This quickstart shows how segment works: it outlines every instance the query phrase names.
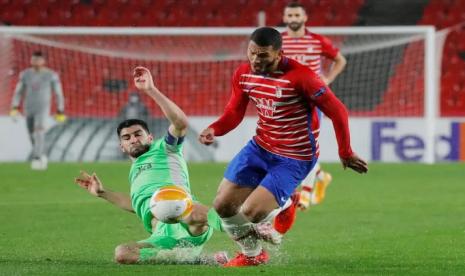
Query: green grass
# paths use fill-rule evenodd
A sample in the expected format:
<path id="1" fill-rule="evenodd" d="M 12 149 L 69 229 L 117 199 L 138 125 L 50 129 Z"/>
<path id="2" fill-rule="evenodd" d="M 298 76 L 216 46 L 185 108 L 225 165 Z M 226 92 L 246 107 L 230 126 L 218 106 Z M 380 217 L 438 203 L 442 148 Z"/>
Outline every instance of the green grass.
<path id="1" fill-rule="evenodd" d="M 350 274 L 393 275 L 413 274 L 420 275 L 454 275 L 465 274 L 465 164 L 420 165 L 416 164 L 371 164 L 369 175 L 361 176 L 349 171 L 343 171 L 339 165 L 326 165 L 325 169 L 331 172 L 334 180 L 328 191 L 325 203 L 306 212 L 300 213 L 295 227 L 291 230 L 280 248 L 270 248 L 273 261 L 267 266 L 239 269 L 225 269 L 217 267 L 181 265 L 117 265 L 112 260 L 114 247 L 121 243 L 143 239 L 148 236 L 136 216 L 118 209 L 100 199 L 94 198 L 73 184 L 73 177 L 77 175 L 80 169 L 95 171 L 107 187 L 119 191 L 128 191 L 127 176 L 130 163 L 62 164 L 51 164 L 48 172 L 29 171 L 29 164 L 10 164 L 1 163 L 0 171 L 0 275 L 99 275 L 140 273 L 154 275 L 195 275 L 252 274 L 295 275 L 299 274 L 330 275 Z M 226 164 L 190 164 L 190 171 L 194 193 L 204 203 L 211 204 Z M 206 251 L 227 250 L 232 253 L 236 248 L 223 233 L 217 233 L 206 247 Z"/>

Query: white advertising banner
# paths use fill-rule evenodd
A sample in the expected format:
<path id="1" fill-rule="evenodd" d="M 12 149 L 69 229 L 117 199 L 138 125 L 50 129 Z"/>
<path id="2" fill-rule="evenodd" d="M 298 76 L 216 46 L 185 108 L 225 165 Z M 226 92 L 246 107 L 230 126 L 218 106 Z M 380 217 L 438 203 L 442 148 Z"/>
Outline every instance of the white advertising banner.
<path id="1" fill-rule="evenodd" d="M 386 118 L 374 119 L 357 119 L 353 118 L 350 122 L 352 149 L 360 156 L 370 161 L 389 162 L 425 162 L 425 150 L 429 146 L 426 141 L 426 122 L 421 119 Z M 208 159 L 203 156 L 201 150 L 194 151 L 194 144 L 200 149 L 204 146 L 196 144 L 195 135 L 190 136 L 186 148 L 186 156 L 188 160 L 203 161 L 228 161 L 255 135 L 256 117 L 246 117 L 238 127 L 223 137 L 217 137 L 217 143 L 204 151 L 210 153 Z M 435 128 L 435 156 L 437 162 L 449 161 L 465 161 L 465 118 L 458 119 L 439 119 Z M 31 150 L 31 146 L 23 117 L 16 122 L 5 116 L 0 118 L 1 133 L 0 138 L 0 161 L 22 161 L 27 160 Z M 322 124 L 321 134 L 319 139 L 320 147 L 320 160 L 324 162 L 339 162 L 337 143 L 331 121 L 325 118 Z M 215 117 L 190 117 L 190 123 L 191 131 L 199 133 L 207 126 L 217 118 Z M 80 156 L 73 152 L 72 156 Z"/>
<path id="2" fill-rule="evenodd" d="M 355 119 L 350 119 L 351 141 L 353 150 L 360 156 L 370 161 L 393 162 L 425 162 L 425 151 L 429 145 L 426 142 L 426 122 L 422 119 L 405 119 L 393 118 L 371 119 Z M 435 143 L 436 161 L 465 161 L 465 118 L 461 119 L 442 119 L 437 121 Z M 215 153 L 215 161 L 228 161 L 240 150 L 255 133 L 256 117 L 247 117 L 235 130 L 223 137 L 218 137 L 218 143 Z M 337 143 L 331 121 L 325 117 L 322 123 L 320 139 L 320 160 L 324 162 L 339 162 Z M 191 126 L 199 132 L 216 118 L 191 118 Z"/>
<path id="3" fill-rule="evenodd" d="M 29 139 L 29 135 L 27 131 L 25 119 L 21 117 L 14 120 L 12 118 L 4 116 L 5 117 L 0 116 L 0 161 L 22 161 L 27 160 L 28 156 L 31 151 L 32 147 Z"/>

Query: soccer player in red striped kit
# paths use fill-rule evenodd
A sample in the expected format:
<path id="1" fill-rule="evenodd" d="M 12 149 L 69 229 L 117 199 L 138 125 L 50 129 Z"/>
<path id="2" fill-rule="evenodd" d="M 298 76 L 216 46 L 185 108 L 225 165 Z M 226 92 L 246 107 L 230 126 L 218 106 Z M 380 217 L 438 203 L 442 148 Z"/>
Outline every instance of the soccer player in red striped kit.
<path id="1" fill-rule="evenodd" d="M 368 171 L 367 163 L 357 156 L 351 149 L 348 116 L 345 106 L 336 98 L 329 88 L 313 71 L 294 60 L 282 56 L 282 41 L 281 34 L 273 28 L 263 27 L 252 32 L 247 50 L 248 62 L 239 66 L 232 77 L 232 95 L 221 117 L 200 133 L 199 141 L 207 145 L 212 144 L 217 136 L 222 136 L 237 127 L 243 119 L 249 100 L 255 104 L 259 117 L 257 124 L 256 134 L 242 150 L 231 161 L 220 184 L 213 206 L 222 219 L 224 229 L 228 234 L 241 248 L 242 252 L 225 264 L 225 266 L 247 266 L 268 263 L 269 256 L 263 249 L 257 237 L 254 225 L 270 218 L 287 202 L 295 189 L 309 173 L 315 164 L 319 154 L 318 139 L 319 119 L 316 113 L 316 107 L 320 108 L 333 122 L 339 149 L 339 155 L 344 168 L 350 168 L 362 174 Z"/>
<path id="2" fill-rule="evenodd" d="M 286 31 L 282 33 L 284 55 L 296 60 L 306 66 L 319 75 L 323 82 L 327 85 L 331 84 L 334 80 L 343 70 L 346 64 L 346 59 L 337 48 L 332 45 L 331 41 L 327 38 L 309 31 L 305 25 L 308 18 L 303 5 L 297 2 L 292 2 L 285 6 L 283 17 L 283 21 L 287 26 Z M 307 209 L 311 204 L 313 205 L 321 203 L 325 196 L 326 189 L 332 179 L 331 175 L 321 169 L 318 161 L 315 166 L 301 184 L 302 188 L 299 199 L 298 207 L 303 210 Z M 332 65 L 325 75 L 322 71 L 322 57 L 326 58 L 332 61 Z M 317 112 L 321 117 L 321 112 Z"/>

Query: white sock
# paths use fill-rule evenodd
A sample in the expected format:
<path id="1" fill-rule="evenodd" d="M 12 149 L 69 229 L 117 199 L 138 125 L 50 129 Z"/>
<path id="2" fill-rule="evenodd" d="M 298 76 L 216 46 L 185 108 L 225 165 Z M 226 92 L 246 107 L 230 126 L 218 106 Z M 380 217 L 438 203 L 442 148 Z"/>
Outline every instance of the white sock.
<path id="1" fill-rule="evenodd" d="M 321 181 L 324 180 L 325 174 L 325 173 L 322 169 L 321 171 L 321 166 L 317 163 L 314 168 L 316 172 L 316 179 L 317 181 Z"/>
<path id="2" fill-rule="evenodd" d="M 316 163 L 316 165 L 314 167 L 303 181 L 301 185 L 307 187 L 311 190 L 313 191 L 314 185 L 316 181 L 316 175 L 319 170 L 320 172 L 320 167 L 319 163 Z"/>
<path id="3" fill-rule="evenodd" d="M 284 208 L 277 208 L 273 210 L 260 222 L 270 222 L 279 214 L 281 210 L 286 209 Z"/>
<path id="4" fill-rule="evenodd" d="M 253 224 L 240 212 L 232 217 L 222 218 L 223 228 L 228 235 L 241 247 L 242 253 L 249 257 L 253 257 L 258 255 L 262 252 L 262 247 L 258 240 L 254 234 Z"/>

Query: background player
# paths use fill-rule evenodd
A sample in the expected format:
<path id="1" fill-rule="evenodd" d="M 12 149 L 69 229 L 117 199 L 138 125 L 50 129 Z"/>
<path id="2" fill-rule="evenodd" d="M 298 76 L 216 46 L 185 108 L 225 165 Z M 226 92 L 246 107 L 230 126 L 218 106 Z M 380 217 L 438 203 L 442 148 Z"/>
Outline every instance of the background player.
<path id="1" fill-rule="evenodd" d="M 21 72 L 14 92 L 10 116 L 15 117 L 19 115 L 19 109 L 22 98 L 25 97 L 24 110 L 29 136 L 33 147 L 32 152 L 32 156 L 31 169 L 42 170 L 47 169 L 47 158 L 45 154 L 45 139 L 46 127 L 45 123 L 50 111 L 52 95 L 52 89 L 56 96 L 57 112 L 54 119 L 58 122 L 63 122 L 67 119 L 64 113 L 64 100 L 61 83 L 58 74 L 45 66 L 45 58 L 42 52 L 37 51 L 32 54 L 31 61 L 31 67 Z"/>
<path id="2" fill-rule="evenodd" d="M 285 55 L 298 61 L 312 70 L 319 75 L 322 80 L 328 85 L 332 83 L 335 79 L 343 70 L 346 64 L 346 59 L 337 48 L 332 45 L 331 41 L 327 38 L 309 31 L 305 25 L 308 19 L 306 12 L 302 4 L 295 2 L 291 2 L 285 7 L 283 15 L 283 21 L 286 25 L 286 31 L 282 33 L 283 43 L 283 51 Z M 326 189 L 332 179 L 331 175 L 321 169 L 318 162 L 303 182 L 298 205 L 302 209 L 307 209 L 310 204 L 318 204 L 322 202 L 324 198 Z M 332 65 L 326 73 L 323 73 L 322 67 L 323 61 L 322 56 L 332 61 Z"/>
<path id="3" fill-rule="evenodd" d="M 313 167 L 318 157 L 318 134 L 319 125 L 318 116 L 314 116 L 315 107 L 319 107 L 333 122 L 339 148 L 339 155 L 344 168 L 349 167 L 360 173 L 367 172 L 367 164 L 351 150 L 347 111 L 343 105 L 313 71 L 293 60 L 282 56 L 282 39 L 280 33 L 272 28 L 265 27 L 255 30 L 251 35 L 247 52 L 249 62 L 238 67 L 232 78 L 232 94 L 223 114 L 219 119 L 202 131 L 199 137 L 200 142 L 207 145 L 212 144 L 217 136 L 224 135 L 239 125 L 243 118 L 250 98 L 255 105 L 259 116 L 257 124 L 256 136 L 238 153 L 230 163 L 220 184 L 214 203 L 214 207 L 222 219 L 224 229 L 243 251 L 225 265 L 228 266 L 246 266 L 266 263 L 269 257 L 253 233 L 253 224 L 266 220 L 281 206 L 288 200 L 294 190 L 308 174 Z"/>
<path id="4" fill-rule="evenodd" d="M 215 212 L 202 204 L 195 203 L 191 214 L 182 223 L 168 224 L 158 221 L 152 216 L 149 205 L 150 199 L 154 192 L 163 186 L 172 185 L 180 186 L 190 193 L 190 186 L 187 166 L 182 153 L 183 143 L 187 128 L 187 117 L 179 107 L 165 96 L 155 87 L 149 70 L 142 67 L 137 67 L 134 72 L 134 81 L 137 88 L 151 97 L 160 107 L 171 124 L 165 137 L 161 139 L 154 141 L 145 122 L 137 119 L 126 120 L 119 124 L 117 131 L 120 142 L 121 150 L 129 156 L 133 161 L 129 176 L 130 184 L 130 195 L 114 192 L 104 188 L 97 175 L 82 172 L 80 177 L 75 179 L 76 183 L 89 191 L 92 195 L 100 197 L 125 210 L 136 213 L 143 223 L 146 230 L 152 234 L 148 239 L 137 242 L 119 245 L 115 250 L 115 259 L 118 263 L 129 264 L 148 261 L 155 262 L 166 261 L 167 257 L 171 257 L 178 262 L 197 262 L 204 244 L 209 240 L 213 232 L 213 227 L 221 229 L 220 220 Z"/>

